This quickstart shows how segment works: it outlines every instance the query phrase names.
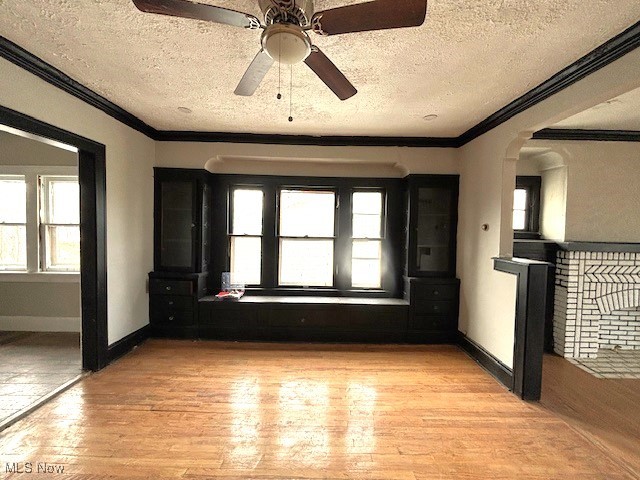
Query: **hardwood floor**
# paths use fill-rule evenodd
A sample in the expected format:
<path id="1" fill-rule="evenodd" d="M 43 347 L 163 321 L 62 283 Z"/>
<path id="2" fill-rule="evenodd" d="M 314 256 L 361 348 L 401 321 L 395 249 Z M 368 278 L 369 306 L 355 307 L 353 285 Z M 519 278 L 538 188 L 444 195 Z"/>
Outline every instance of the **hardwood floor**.
<path id="1" fill-rule="evenodd" d="M 597 378 L 558 356 L 554 355 L 545 355 L 543 367 L 543 384 L 541 404 L 544 408 L 562 418 L 595 445 L 612 455 L 633 474 L 633 478 L 640 478 L 640 379 L 605 379 Z"/>
<path id="2" fill-rule="evenodd" d="M 432 479 L 628 479 L 634 477 L 611 456 L 539 405 L 522 402 L 506 390 L 455 346 L 362 346 L 251 344 L 152 340 L 108 368 L 85 379 L 30 416 L 0 434 L 0 457 L 2 464 L 43 463 L 63 468 L 69 479 L 178 478 L 200 480 L 207 478 L 334 478 L 427 480 Z M 39 478 L 34 475 L 7 474 L 6 478 Z"/>

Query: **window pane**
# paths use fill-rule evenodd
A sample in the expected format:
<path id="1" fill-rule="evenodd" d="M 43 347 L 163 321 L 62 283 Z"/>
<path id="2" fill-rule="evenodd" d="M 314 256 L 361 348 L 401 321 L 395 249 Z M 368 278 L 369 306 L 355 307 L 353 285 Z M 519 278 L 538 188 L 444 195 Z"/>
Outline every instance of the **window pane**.
<path id="1" fill-rule="evenodd" d="M 514 210 L 526 210 L 527 200 L 527 189 L 516 189 L 514 192 L 514 207 L 513 205 Z"/>
<path id="2" fill-rule="evenodd" d="M 0 224 L 0 270 L 26 270 L 27 266 L 26 261 L 26 226 L 9 226 Z"/>
<path id="3" fill-rule="evenodd" d="M 259 285 L 261 282 L 261 237 L 231 237 L 231 263 L 230 270 L 232 283 L 241 283 L 247 285 Z"/>
<path id="4" fill-rule="evenodd" d="M 235 235 L 262 235 L 263 221 L 263 191 L 254 189 L 237 189 L 233 191 L 233 208 L 232 229 L 231 233 Z"/>
<path id="5" fill-rule="evenodd" d="M 380 259 L 374 260 L 355 259 L 355 257 L 352 262 L 352 286 L 355 288 L 380 288 L 380 280 L 381 276 Z"/>
<path id="6" fill-rule="evenodd" d="M 370 192 L 360 191 L 353 193 L 352 202 L 353 202 L 352 209 L 354 214 L 368 214 L 379 215 L 382 210 L 382 192 Z"/>
<path id="7" fill-rule="evenodd" d="M 282 190 L 280 197 L 280 235 L 298 237 L 334 237 L 335 192 L 319 191 L 287 190 Z"/>
<path id="8" fill-rule="evenodd" d="M 280 285 L 291 286 L 333 286 L 333 256 L 334 244 L 333 240 L 280 239 L 280 257 L 279 280 Z"/>
<path id="9" fill-rule="evenodd" d="M 75 181 L 54 181 L 49 182 L 49 221 L 46 223 L 65 224 L 79 224 L 79 184 Z"/>
<path id="10" fill-rule="evenodd" d="M 352 287 L 359 288 L 379 288 L 381 285 L 381 241 L 357 240 L 353 242 L 352 253 Z"/>
<path id="11" fill-rule="evenodd" d="M 368 259 L 379 259 L 381 256 L 381 241 L 376 241 L 358 240 L 353 242 L 353 246 L 352 253 L 353 258 Z"/>
<path id="12" fill-rule="evenodd" d="M 0 178 L 0 223 L 26 223 L 26 184 L 23 176 L 12 176 Z"/>
<path id="13" fill-rule="evenodd" d="M 521 230 L 525 229 L 526 223 L 525 224 L 525 219 L 526 215 L 524 210 L 514 210 L 513 215 L 513 229 L 516 230 Z"/>
<path id="14" fill-rule="evenodd" d="M 80 232 L 78 226 L 52 226 L 48 225 L 46 228 L 46 241 L 47 245 L 46 256 L 46 270 L 66 270 L 79 271 L 80 267 Z"/>

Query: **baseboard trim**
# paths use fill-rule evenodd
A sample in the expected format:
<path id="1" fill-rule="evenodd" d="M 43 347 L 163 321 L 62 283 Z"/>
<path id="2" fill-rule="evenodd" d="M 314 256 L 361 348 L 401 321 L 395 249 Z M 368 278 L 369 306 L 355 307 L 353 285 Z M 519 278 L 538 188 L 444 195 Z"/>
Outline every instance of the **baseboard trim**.
<path id="1" fill-rule="evenodd" d="M 134 348 L 142 343 L 151 336 L 151 330 L 150 325 L 146 325 L 110 345 L 109 344 L 107 359 L 109 363 L 123 356 L 128 353 Z"/>
<path id="2" fill-rule="evenodd" d="M 512 370 L 501 362 L 494 356 L 461 332 L 459 332 L 458 345 L 472 358 L 489 373 L 510 390 L 513 390 L 513 374 Z"/>
<path id="3" fill-rule="evenodd" d="M 51 332 L 81 332 L 81 317 L 51 317 L 29 316 L 0 316 L 0 330 L 7 331 Z"/>

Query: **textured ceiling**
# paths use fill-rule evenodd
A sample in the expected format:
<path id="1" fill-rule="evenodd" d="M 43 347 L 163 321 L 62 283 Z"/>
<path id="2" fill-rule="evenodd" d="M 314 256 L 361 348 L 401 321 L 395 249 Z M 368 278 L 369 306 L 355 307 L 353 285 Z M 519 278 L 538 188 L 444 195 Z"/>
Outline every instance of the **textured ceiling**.
<path id="1" fill-rule="evenodd" d="M 239 97 L 232 94 L 244 71 L 259 49 L 259 33 L 222 25 L 140 13 L 130 0 L 0 0 L 0 34 L 40 57 L 157 129 L 319 135 L 457 136 L 640 19 L 640 1 L 634 0 L 431 0 L 427 20 L 423 27 L 381 32 L 369 32 L 329 37 L 314 36 L 315 43 L 338 65 L 360 92 L 347 102 L 340 102 L 304 64 L 293 68 L 293 123 L 287 122 L 289 101 L 287 90 L 283 100 L 276 101 L 278 70 L 273 67 L 254 97 Z M 260 15 L 257 0 L 200 1 Z M 346 0 L 316 0 L 316 10 L 359 2 Z M 422 119 L 427 114 L 438 114 L 438 119 L 428 122 Z M 181 113 L 177 107 L 188 107 L 193 113 Z"/>
<path id="2" fill-rule="evenodd" d="M 624 130 L 640 131 L 640 89 L 635 89 L 620 96 L 602 103 L 580 113 L 566 119 L 554 125 L 553 128 L 578 129 Z"/>

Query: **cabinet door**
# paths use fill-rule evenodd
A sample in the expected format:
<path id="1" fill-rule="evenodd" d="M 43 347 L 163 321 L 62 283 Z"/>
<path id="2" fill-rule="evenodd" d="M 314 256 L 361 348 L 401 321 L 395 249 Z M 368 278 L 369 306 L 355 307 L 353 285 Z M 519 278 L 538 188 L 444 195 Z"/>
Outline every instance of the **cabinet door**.
<path id="1" fill-rule="evenodd" d="M 455 271 L 456 226 L 457 220 L 457 178 L 431 176 L 427 178 L 414 178 L 410 180 L 409 199 L 409 233 L 407 259 L 408 272 L 409 276 L 453 276 Z"/>
<path id="2" fill-rule="evenodd" d="M 417 189 L 416 241 L 416 246 L 413 259 L 417 270 L 421 272 L 444 272 L 449 269 L 450 243 L 451 196 L 450 190 L 443 188 L 422 187 Z"/>
<path id="3" fill-rule="evenodd" d="M 160 263 L 159 267 L 164 270 L 192 271 L 194 267 L 194 240 L 195 218 L 194 199 L 196 183 L 189 181 L 160 181 L 159 185 L 160 191 L 160 224 L 159 241 L 160 255 L 159 259 Z"/>

